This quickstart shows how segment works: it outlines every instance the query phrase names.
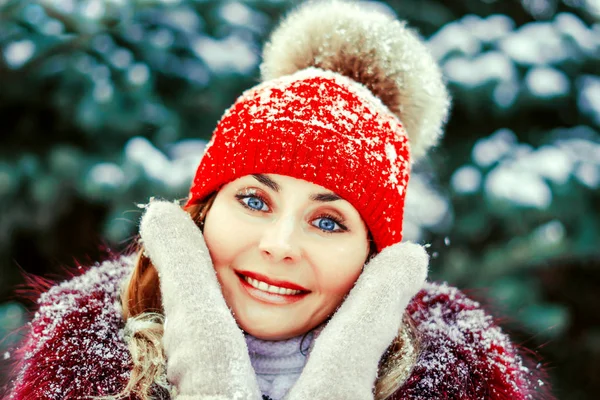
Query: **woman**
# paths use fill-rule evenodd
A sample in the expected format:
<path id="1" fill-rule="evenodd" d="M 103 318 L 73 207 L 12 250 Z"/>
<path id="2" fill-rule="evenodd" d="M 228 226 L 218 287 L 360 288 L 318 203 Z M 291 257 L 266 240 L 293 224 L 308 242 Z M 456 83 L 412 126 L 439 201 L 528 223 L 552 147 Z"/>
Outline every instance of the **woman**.
<path id="1" fill-rule="evenodd" d="M 401 241 L 404 198 L 411 163 L 437 141 L 450 103 L 437 66 L 417 35 L 388 16 L 339 1 L 308 4 L 289 15 L 266 46 L 262 68 L 264 82 L 244 93 L 222 117 L 201 160 L 184 210 L 175 203 L 151 201 L 140 223 L 141 244 L 138 254 L 103 263 L 41 295 L 9 399 L 62 398 L 288 399 L 527 399 L 544 397 L 544 387 L 537 371 L 527 369 L 517 350 L 479 305 L 449 286 L 425 282 L 428 259 L 422 247 Z"/>

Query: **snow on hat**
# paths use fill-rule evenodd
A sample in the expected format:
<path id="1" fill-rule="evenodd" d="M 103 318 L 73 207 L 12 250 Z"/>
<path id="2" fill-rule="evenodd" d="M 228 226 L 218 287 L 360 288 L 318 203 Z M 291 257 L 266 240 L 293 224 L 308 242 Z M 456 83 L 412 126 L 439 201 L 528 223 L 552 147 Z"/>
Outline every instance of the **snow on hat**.
<path id="1" fill-rule="evenodd" d="M 337 0 L 307 3 L 290 13 L 273 33 L 263 52 L 262 83 L 244 92 L 226 112 L 218 124 L 197 170 L 186 206 L 196 204 L 228 182 L 250 174 L 279 174 L 301 179 L 320 185 L 334 192 L 349 202 L 356 208 L 367 225 L 379 250 L 401 241 L 405 194 L 412 162 L 437 143 L 448 113 L 450 100 L 438 66 L 417 34 L 389 15 L 348 2 Z"/>

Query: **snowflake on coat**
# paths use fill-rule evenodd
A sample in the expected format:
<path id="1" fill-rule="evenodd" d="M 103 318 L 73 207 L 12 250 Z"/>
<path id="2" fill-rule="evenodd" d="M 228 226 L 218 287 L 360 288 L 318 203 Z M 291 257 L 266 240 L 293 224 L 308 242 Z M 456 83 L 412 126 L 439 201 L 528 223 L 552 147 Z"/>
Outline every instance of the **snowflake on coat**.
<path id="1" fill-rule="evenodd" d="M 77 399 L 116 394 L 125 387 L 129 379 L 132 366 L 130 353 L 125 342 L 119 297 L 120 289 L 129 276 L 136 258 L 128 255 L 92 267 L 83 274 L 53 287 L 40 295 L 38 302 L 39 308 L 30 324 L 28 334 L 16 355 L 15 376 L 9 384 L 7 399 L 15 400 L 36 399 Z M 548 399 L 547 387 L 540 378 L 541 372 L 534 368 L 525 368 L 523 359 L 508 338 L 479 305 L 456 289 L 445 284 L 427 283 L 407 307 L 415 322 L 422 345 L 422 351 L 409 377 L 403 385 L 390 399 L 486 399 L 503 400 Z M 164 390 L 155 389 L 155 399 L 171 399 Z"/>

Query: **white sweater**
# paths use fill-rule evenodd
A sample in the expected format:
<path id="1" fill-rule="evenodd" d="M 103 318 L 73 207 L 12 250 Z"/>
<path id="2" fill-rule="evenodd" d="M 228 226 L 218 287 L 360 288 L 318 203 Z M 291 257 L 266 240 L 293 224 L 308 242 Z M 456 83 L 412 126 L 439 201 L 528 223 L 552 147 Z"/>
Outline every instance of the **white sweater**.
<path id="1" fill-rule="evenodd" d="M 261 340 L 246 333 L 245 337 L 252 365 L 255 371 L 261 392 L 273 400 L 281 400 L 298 379 L 306 363 L 308 354 L 314 338 L 314 332 L 310 331 L 308 334 L 295 337 L 290 339 L 278 341 L 273 341 Z"/>

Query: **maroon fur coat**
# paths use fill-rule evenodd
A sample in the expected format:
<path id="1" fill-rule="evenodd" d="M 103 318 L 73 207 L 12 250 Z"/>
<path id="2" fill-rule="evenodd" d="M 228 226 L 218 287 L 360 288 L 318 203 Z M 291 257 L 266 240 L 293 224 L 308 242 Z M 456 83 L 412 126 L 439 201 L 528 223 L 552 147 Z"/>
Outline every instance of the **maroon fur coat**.
<path id="1" fill-rule="evenodd" d="M 131 367 L 131 359 L 123 337 L 123 322 L 118 294 L 132 267 L 134 258 L 130 256 L 108 261 L 90 268 L 85 273 L 53 287 L 40 295 L 37 309 L 21 348 L 13 354 L 14 372 L 6 390 L 6 399 L 84 399 L 90 396 L 109 395 L 119 392 L 128 381 Z M 526 366 L 526 361 L 493 320 L 473 301 L 456 289 L 445 284 L 427 283 L 407 307 L 414 319 L 422 341 L 422 351 L 409 378 L 391 399 L 488 399 L 501 400 L 550 399 L 550 395 L 538 369 Z M 169 394 L 156 390 L 156 399 L 169 399 Z"/>

